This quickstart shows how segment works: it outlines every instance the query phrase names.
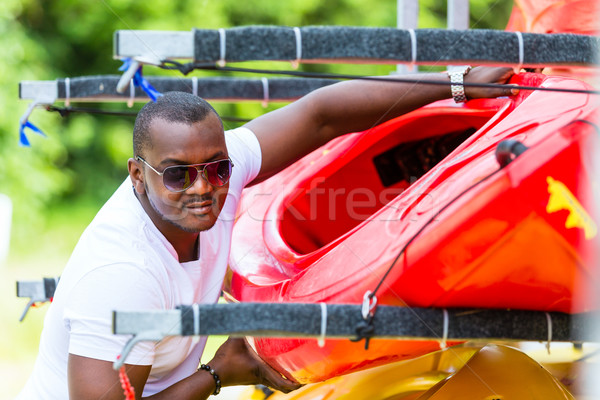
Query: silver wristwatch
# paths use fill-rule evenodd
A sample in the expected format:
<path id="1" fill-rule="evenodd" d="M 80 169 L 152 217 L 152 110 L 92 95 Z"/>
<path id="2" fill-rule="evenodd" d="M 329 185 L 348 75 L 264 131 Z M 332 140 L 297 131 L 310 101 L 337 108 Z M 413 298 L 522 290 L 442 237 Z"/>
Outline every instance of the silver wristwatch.
<path id="1" fill-rule="evenodd" d="M 464 76 L 470 71 L 471 67 L 469 66 L 449 67 L 447 73 L 450 79 L 451 85 L 451 93 L 453 98 L 456 103 L 461 103 L 467 101 L 463 84 L 464 80 Z"/>

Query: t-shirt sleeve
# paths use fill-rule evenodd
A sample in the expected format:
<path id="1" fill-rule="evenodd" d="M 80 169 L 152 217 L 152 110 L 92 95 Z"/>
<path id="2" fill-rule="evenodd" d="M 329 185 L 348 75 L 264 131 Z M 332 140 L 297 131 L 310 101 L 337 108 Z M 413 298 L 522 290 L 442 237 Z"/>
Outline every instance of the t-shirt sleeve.
<path id="1" fill-rule="evenodd" d="M 112 333 L 112 314 L 113 310 L 125 311 L 130 310 L 138 311 L 162 308 L 160 292 L 157 288 L 157 283 L 140 268 L 134 265 L 118 263 L 97 268 L 84 275 L 74 287 L 67 300 L 64 311 L 63 318 L 66 327 L 70 334 L 69 353 L 77 355 L 107 361 L 115 361 L 131 335 L 116 335 Z M 126 360 L 126 364 L 141 365 L 153 365 L 155 342 L 141 342 L 136 344 Z"/>
<path id="2" fill-rule="evenodd" d="M 262 160 L 262 155 L 260 145 L 254 133 L 249 128 L 241 127 L 225 132 L 226 137 L 228 152 L 234 164 L 234 174 L 241 174 L 242 185 L 244 186 L 254 180 L 260 171 Z"/>

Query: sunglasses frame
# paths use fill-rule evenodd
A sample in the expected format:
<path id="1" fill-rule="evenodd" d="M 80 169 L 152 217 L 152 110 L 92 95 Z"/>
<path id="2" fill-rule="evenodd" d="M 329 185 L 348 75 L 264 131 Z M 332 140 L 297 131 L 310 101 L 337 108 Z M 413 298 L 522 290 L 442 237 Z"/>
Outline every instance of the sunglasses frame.
<path id="1" fill-rule="evenodd" d="M 194 164 L 180 165 L 174 165 L 166 167 L 161 173 L 152 166 L 144 159 L 140 156 L 136 156 L 135 159 L 137 161 L 141 161 L 157 174 L 163 178 L 163 184 L 167 190 L 176 193 L 182 192 L 190 188 L 198 180 L 198 176 L 202 176 L 205 181 L 211 185 L 217 187 L 221 187 L 227 184 L 231 177 L 231 173 L 225 182 L 221 185 L 216 185 L 209 181 L 207 175 L 205 174 L 207 165 L 218 163 L 224 161 L 229 161 L 230 165 L 231 165 L 230 170 L 232 170 L 234 166 L 233 162 L 229 157 L 224 159 L 217 160 L 205 163 Z M 180 190 L 174 190 L 170 188 L 165 184 L 164 179 L 164 174 L 167 169 L 172 168 L 183 168 L 181 167 L 187 168 L 194 167 L 198 173 L 195 179 L 186 187 Z"/>

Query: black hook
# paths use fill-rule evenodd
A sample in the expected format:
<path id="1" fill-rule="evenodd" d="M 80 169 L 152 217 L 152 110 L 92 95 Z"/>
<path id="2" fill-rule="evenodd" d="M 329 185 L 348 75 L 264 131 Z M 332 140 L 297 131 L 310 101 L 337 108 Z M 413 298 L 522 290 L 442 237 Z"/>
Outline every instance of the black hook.
<path id="1" fill-rule="evenodd" d="M 370 315 L 367 319 L 363 319 L 362 321 L 357 324 L 355 329 L 357 336 L 353 339 L 349 340 L 353 342 L 358 342 L 365 338 L 365 350 L 368 350 L 369 342 L 375 333 L 375 328 L 373 324 L 374 315 Z"/>

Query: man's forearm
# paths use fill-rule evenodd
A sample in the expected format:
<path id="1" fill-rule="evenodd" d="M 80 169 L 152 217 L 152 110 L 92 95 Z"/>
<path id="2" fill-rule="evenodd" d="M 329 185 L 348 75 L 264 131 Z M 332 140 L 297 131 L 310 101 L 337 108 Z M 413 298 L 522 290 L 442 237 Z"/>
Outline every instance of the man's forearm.
<path id="1" fill-rule="evenodd" d="M 207 399 L 215 391 L 215 383 L 212 377 L 208 372 L 202 371 L 198 371 L 188 377 L 182 380 L 160 392 L 148 397 L 144 397 L 144 399 L 155 400 L 171 399 L 190 400 L 194 400 Z"/>
<path id="2" fill-rule="evenodd" d="M 319 89 L 305 97 L 302 101 L 312 102 L 314 107 L 319 113 L 317 119 L 321 122 L 323 129 L 323 143 L 336 137 L 347 133 L 368 129 L 376 125 L 419 108 L 432 102 L 451 97 L 450 85 L 421 84 L 417 83 L 393 82 L 398 79 L 408 79 L 418 81 L 450 81 L 445 73 L 433 73 L 385 77 L 389 82 L 360 80 L 344 82 Z"/>
<path id="3" fill-rule="evenodd" d="M 359 80 L 344 82 L 318 89 L 292 104 L 257 118 L 246 125 L 256 134 L 262 149 L 262 165 L 260 173 L 255 183 L 268 177 L 332 139 L 347 133 L 365 130 L 393 118 L 407 113 L 432 102 L 451 97 L 450 81 L 446 73 L 433 73 L 386 77 L 390 82 Z M 466 83 L 505 83 L 513 73 L 511 68 L 481 68 L 473 68 L 465 78 Z M 505 96 L 512 94 L 510 87 L 492 88 L 465 87 L 467 98 L 473 98 Z M 446 84 L 426 84 L 399 82 L 392 81 L 400 78 L 406 78 L 417 81 L 442 81 Z"/>

